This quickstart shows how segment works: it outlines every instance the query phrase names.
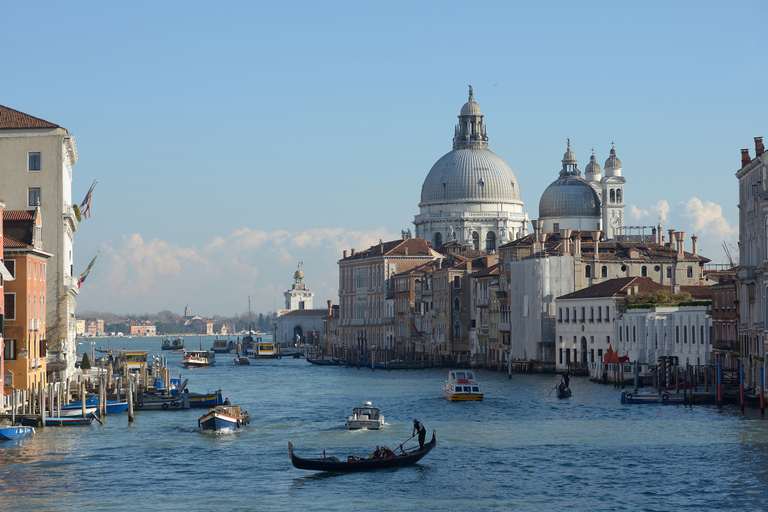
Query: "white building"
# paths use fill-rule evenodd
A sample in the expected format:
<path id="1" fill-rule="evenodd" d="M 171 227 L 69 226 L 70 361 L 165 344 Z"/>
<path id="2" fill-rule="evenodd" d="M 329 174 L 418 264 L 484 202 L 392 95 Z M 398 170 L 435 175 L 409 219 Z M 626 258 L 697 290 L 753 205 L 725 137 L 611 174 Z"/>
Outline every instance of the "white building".
<path id="1" fill-rule="evenodd" d="M 286 309 L 278 311 L 273 323 L 273 335 L 274 341 L 284 347 L 290 347 L 300 344 L 308 343 L 316 345 L 322 342 L 322 334 L 325 330 L 323 320 L 328 314 L 328 309 L 312 309 L 314 292 L 310 291 L 303 282 L 304 273 L 298 268 L 294 275 L 294 282 L 290 290 L 284 292 Z"/>
<path id="2" fill-rule="evenodd" d="M 46 325 L 48 380 L 64 380 L 73 373 L 76 356 L 76 326 L 75 311 L 78 289 L 73 266 L 74 233 L 79 226 L 72 205 L 72 169 L 79 159 L 75 138 L 63 127 L 0 105 L 0 178 L 3 184 L 3 198 L 9 210 L 27 210 L 39 204 L 44 221 L 42 236 L 46 244 L 46 250 L 54 254 L 45 265 L 47 282 Z"/>
<path id="3" fill-rule="evenodd" d="M 528 216 L 524 213 L 519 184 L 512 170 L 503 159 L 489 149 L 488 137 L 481 110 L 475 100 L 470 86 L 469 101 L 462 107 L 453 141 L 453 149 L 437 161 L 428 174 L 423 184 L 419 206 L 420 212 L 414 220 L 416 238 L 427 239 L 436 248 L 453 240 L 477 250 L 488 252 L 495 251 L 498 246 L 523 236 L 527 233 Z"/>

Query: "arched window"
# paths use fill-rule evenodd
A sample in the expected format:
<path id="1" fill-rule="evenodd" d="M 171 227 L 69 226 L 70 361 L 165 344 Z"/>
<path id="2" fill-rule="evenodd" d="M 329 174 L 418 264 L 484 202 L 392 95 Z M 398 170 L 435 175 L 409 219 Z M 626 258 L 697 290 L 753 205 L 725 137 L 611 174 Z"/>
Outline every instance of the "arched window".
<path id="1" fill-rule="evenodd" d="M 454 325 L 454 339 L 460 339 L 461 337 L 461 325 L 459 321 L 456 321 Z"/>
<path id="2" fill-rule="evenodd" d="M 602 266 L 601 273 L 601 277 L 607 277 L 608 271 L 607 266 Z"/>
<path id="3" fill-rule="evenodd" d="M 647 277 L 648 273 L 647 271 L 647 267 L 646 266 L 642 266 L 641 269 L 641 276 L 643 277 Z"/>
<path id="4" fill-rule="evenodd" d="M 472 246 L 474 250 L 478 250 L 480 249 L 479 240 L 479 235 L 476 231 L 472 233 Z"/>
<path id="5" fill-rule="evenodd" d="M 622 203 L 622 191 L 621 189 L 617 189 L 616 192 L 616 202 L 618 203 Z"/>
<path id="6" fill-rule="evenodd" d="M 459 298 L 456 298 L 454 301 L 454 309 L 455 311 L 459 311 L 461 308 L 461 303 Z"/>
<path id="7" fill-rule="evenodd" d="M 610 193 L 610 203 L 612 203 L 616 202 L 615 190 L 611 188 Z"/>
<path id="8" fill-rule="evenodd" d="M 591 278 L 591 267 L 590 265 L 586 265 L 585 268 L 585 277 L 589 278 L 590 276 Z"/>
<path id="9" fill-rule="evenodd" d="M 695 338 L 695 327 L 692 327 L 691 330 L 691 343 L 694 344 L 696 343 Z"/>
<path id="10" fill-rule="evenodd" d="M 434 246 L 437 247 L 441 245 L 442 245 L 442 234 L 438 232 L 434 234 Z"/>
<path id="11" fill-rule="evenodd" d="M 486 236 L 486 252 L 490 253 L 490 252 L 495 250 L 496 248 L 496 236 L 494 232 L 490 231 L 489 231 Z"/>

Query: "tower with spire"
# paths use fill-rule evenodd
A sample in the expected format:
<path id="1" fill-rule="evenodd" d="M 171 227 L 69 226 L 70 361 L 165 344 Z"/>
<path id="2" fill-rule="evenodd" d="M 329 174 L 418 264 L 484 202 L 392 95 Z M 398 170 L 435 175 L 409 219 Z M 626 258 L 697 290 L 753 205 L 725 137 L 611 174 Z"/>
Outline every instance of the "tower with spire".
<path id="1" fill-rule="evenodd" d="M 622 176 L 622 163 L 616 155 L 615 149 L 612 142 L 611 153 L 604 166 L 605 176 L 600 180 L 601 196 L 601 204 L 603 224 L 603 229 L 606 239 L 614 239 L 619 235 L 623 234 L 623 230 L 625 225 L 625 213 L 624 190 L 626 178 Z"/>

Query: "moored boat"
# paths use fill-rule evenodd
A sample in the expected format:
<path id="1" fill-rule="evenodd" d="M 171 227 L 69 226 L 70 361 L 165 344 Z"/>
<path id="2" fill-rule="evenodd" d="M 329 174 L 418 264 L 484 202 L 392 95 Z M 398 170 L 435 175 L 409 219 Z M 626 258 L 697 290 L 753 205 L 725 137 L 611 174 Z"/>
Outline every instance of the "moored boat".
<path id="1" fill-rule="evenodd" d="M 480 390 L 479 383 L 475 380 L 474 373 L 468 370 L 450 370 L 448 376 L 448 380 L 445 381 L 442 388 L 444 398 L 453 401 L 483 401 L 483 394 Z"/>
<path id="2" fill-rule="evenodd" d="M 90 425 L 94 418 L 94 414 L 90 414 L 85 417 L 79 416 L 51 417 L 44 417 L 45 426 L 79 426 Z M 18 420 L 22 425 L 29 426 L 36 426 L 40 419 L 38 416 L 21 416 Z"/>
<path id="3" fill-rule="evenodd" d="M 115 401 L 107 400 L 106 414 L 112 414 L 121 413 L 127 411 L 127 401 Z M 86 408 L 94 407 L 98 408 L 99 402 L 98 397 L 86 397 Z M 82 411 L 81 401 L 76 401 L 67 405 L 67 407 L 73 407 L 80 411 Z"/>
<path id="4" fill-rule="evenodd" d="M 197 350 L 193 351 L 187 350 L 183 356 L 181 363 L 186 368 L 214 366 L 215 362 L 215 354 L 205 350 Z"/>
<path id="5" fill-rule="evenodd" d="M 228 340 L 215 339 L 211 348 L 211 351 L 217 353 L 225 353 L 229 352 L 228 344 Z"/>
<path id="6" fill-rule="evenodd" d="M 31 435 L 35 434 L 35 429 L 30 426 L 18 426 L 12 427 L 0 428 L 0 440 L 13 440 L 22 438 Z"/>
<path id="7" fill-rule="evenodd" d="M 185 347 L 183 338 L 179 337 L 172 340 L 169 338 L 167 338 L 162 341 L 161 350 L 183 350 Z"/>
<path id="8" fill-rule="evenodd" d="M 244 427 L 250 423 L 250 416 L 248 412 L 242 411 L 239 406 L 225 405 L 220 405 L 210 409 L 205 415 L 198 419 L 198 426 L 204 430 L 215 431 L 219 431 L 225 429 L 238 429 Z"/>
<path id="9" fill-rule="evenodd" d="M 324 452 L 323 457 L 313 459 L 297 457 L 294 453 L 292 443 L 288 443 L 290 457 L 293 466 L 298 469 L 334 472 L 347 472 L 366 471 L 378 469 L 407 466 L 415 464 L 432 450 L 437 443 L 434 429 L 432 439 L 421 448 L 406 451 L 400 446 L 400 455 L 392 452 L 382 457 L 372 457 L 367 458 L 357 457 L 353 455 L 347 456 L 345 460 L 334 457 L 327 457 Z"/>
<path id="10" fill-rule="evenodd" d="M 360 407 L 354 407 L 352 415 L 348 417 L 345 423 L 348 429 L 352 430 L 359 429 L 378 430 L 384 425 L 385 419 L 378 407 L 373 407 L 370 401 L 362 403 L 364 404 Z"/>
<path id="11" fill-rule="evenodd" d="M 138 410 L 171 410 L 190 409 L 190 401 L 185 393 L 180 396 L 160 395 L 152 393 L 145 393 L 139 397 L 135 405 Z"/>
<path id="12" fill-rule="evenodd" d="M 83 411 L 82 406 L 80 402 L 76 402 L 61 406 L 61 416 L 83 416 Z M 97 411 L 97 405 L 89 405 L 86 401 L 86 405 L 85 412 L 86 416 Z"/>
<path id="13" fill-rule="evenodd" d="M 243 355 L 237 355 L 234 359 L 234 364 L 237 365 L 251 365 L 250 361 L 248 357 Z"/>
<path id="14" fill-rule="evenodd" d="M 683 394 L 662 392 L 663 393 L 643 393 L 633 394 L 622 390 L 621 399 L 621 404 L 650 404 L 681 405 L 685 403 L 685 398 Z"/>
<path id="15" fill-rule="evenodd" d="M 277 351 L 274 343 L 266 342 L 256 342 L 253 346 L 247 355 L 252 359 L 272 359 L 277 357 Z"/>

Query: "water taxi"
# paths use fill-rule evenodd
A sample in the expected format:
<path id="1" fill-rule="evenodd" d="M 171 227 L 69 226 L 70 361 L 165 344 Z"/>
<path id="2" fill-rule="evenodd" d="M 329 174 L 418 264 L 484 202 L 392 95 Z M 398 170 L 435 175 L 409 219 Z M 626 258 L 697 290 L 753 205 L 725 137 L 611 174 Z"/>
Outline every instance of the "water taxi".
<path id="1" fill-rule="evenodd" d="M 274 343 L 268 342 L 257 342 L 249 352 L 248 355 L 251 359 L 271 359 L 277 357 L 277 351 Z"/>
<path id="2" fill-rule="evenodd" d="M 350 430 L 359 429 L 377 430 L 384 426 L 385 419 L 378 407 L 373 407 L 371 402 L 364 402 L 361 407 L 355 407 L 353 410 L 353 414 L 347 418 L 345 424 Z"/>
<path id="3" fill-rule="evenodd" d="M 187 350 L 184 355 L 181 362 L 183 366 L 187 368 L 194 367 L 204 367 L 213 366 L 215 363 L 215 354 L 205 350 L 197 350 L 193 351 Z"/>
<path id="4" fill-rule="evenodd" d="M 122 350 L 118 352 L 117 361 L 118 365 L 123 362 L 131 372 L 140 370 L 142 366 L 148 367 L 149 366 L 147 362 L 148 358 L 147 356 L 148 352 L 146 351 L 130 351 Z"/>
<path id="5" fill-rule="evenodd" d="M 241 410 L 240 406 L 224 405 L 220 405 L 208 410 L 210 411 L 198 419 L 198 426 L 204 430 L 213 431 L 219 431 L 225 429 L 238 429 L 244 427 L 250 423 L 250 416 L 248 412 Z"/>
<path id="6" fill-rule="evenodd" d="M 472 371 L 464 370 L 450 370 L 448 377 L 442 387 L 443 397 L 451 401 L 483 401 L 483 395 Z"/>

